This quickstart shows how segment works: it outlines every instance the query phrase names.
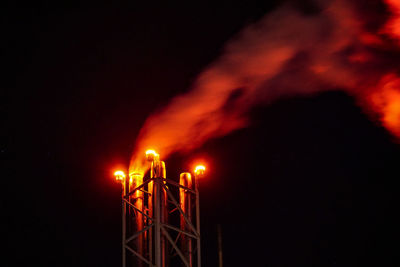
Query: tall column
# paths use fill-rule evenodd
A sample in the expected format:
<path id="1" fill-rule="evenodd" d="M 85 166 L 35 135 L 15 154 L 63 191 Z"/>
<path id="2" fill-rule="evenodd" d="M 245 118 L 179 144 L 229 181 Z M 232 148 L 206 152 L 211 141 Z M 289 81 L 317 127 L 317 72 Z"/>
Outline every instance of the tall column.
<path id="1" fill-rule="evenodd" d="M 196 201 L 196 229 L 199 236 L 198 235 L 197 242 L 197 267 L 201 267 L 201 249 L 200 230 L 200 205 L 199 190 L 199 186 L 198 175 L 196 175 L 195 179 L 195 183 Z"/>
<path id="2" fill-rule="evenodd" d="M 192 215 L 191 198 L 191 194 L 181 187 L 179 190 L 180 196 L 180 206 L 182 210 L 186 215 L 188 219 L 192 222 Z M 190 267 L 194 266 L 193 265 L 192 246 L 192 238 L 184 235 L 182 235 L 181 240 L 181 247 L 186 259 L 188 260 Z M 180 174 L 180 185 L 184 186 L 188 188 L 192 188 L 192 181 L 191 174 L 186 172 Z M 187 225 L 183 215 L 181 213 L 180 218 L 180 224 L 181 230 L 190 232 L 190 228 Z"/>
<path id="3" fill-rule="evenodd" d="M 143 193 L 141 190 L 137 190 L 134 194 L 130 196 L 130 202 L 138 209 L 143 212 Z M 143 177 L 141 174 L 137 173 L 133 173 L 130 177 L 129 184 L 129 190 L 130 192 L 143 183 Z M 135 225 L 134 227 L 137 233 L 143 229 L 143 215 L 139 212 L 135 211 Z M 143 240 L 144 242 L 143 234 L 141 234 L 135 239 L 136 251 L 141 255 L 143 255 L 144 250 L 143 249 Z M 141 267 L 143 266 L 143 261 L 136 257 L 135 262 L 136 262 L 136 266 Z"/>

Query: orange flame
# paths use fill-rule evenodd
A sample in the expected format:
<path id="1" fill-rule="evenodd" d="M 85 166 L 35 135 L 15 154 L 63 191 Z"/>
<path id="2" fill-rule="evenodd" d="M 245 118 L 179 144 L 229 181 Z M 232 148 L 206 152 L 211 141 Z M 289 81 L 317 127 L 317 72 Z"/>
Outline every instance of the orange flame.
<path id="1" fill-rule="evenodd" d="M 151 155 L 156 156 L 157 155 L 156 151 L 152 149 L 148 149 L 145 153 L 147 157 L 147 155 Z"/>
<path id="2" fill-rule="evenodd" d="M 117 181 L 121 181 L 124 180 L 126 176 L 124 172 L 120 170 L 116 171 L 115 170 L 114 176 L 115 176 Z"/>
<path id="3" fill-rule="evenodd" d="M 196 175 L 203 175 L 206 169 L 205 166 L 201 165 L 199 165 L 195 167 L 194 172 Z"/>

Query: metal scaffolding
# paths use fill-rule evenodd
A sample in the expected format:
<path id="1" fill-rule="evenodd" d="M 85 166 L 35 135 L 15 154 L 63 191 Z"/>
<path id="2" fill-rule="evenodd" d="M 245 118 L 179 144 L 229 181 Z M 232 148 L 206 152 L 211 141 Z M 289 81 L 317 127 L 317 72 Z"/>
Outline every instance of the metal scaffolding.
<path id="1" fill-rule="evenodd" d="M 195 172 L 193 189 L 190 172 L 181 174 L 179 183 L 166 178 L 165 162 L 159 160 L 159 155 L 155 154 L 147 158 L 151 163 L 150 177 L 144 179 L 136 174 L 129 175 L 129 179 L 120 179 L 122 183 L 122 267 L 138 266 L 167 267 L 178 262 L 183 266 L 190 267 L 201 267 L 200 220 L 199 185 L 198 179 L 205 171 Z"/>

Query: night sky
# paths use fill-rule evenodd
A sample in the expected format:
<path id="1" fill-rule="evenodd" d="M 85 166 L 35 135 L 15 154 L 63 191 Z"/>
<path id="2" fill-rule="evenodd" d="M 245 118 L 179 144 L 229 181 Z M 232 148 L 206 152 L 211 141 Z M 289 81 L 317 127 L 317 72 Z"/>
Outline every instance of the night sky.
<path id="1" fill-rule="evenodd" d="M 1 10 L 2 42 L 2 129 L 1 134 L 2 200 L 1 239 L 6 248 L 0 259 L 0 266 L 121 266 L 120 185 L 116 183 L 112 174 L 117 167 L 128 167 L 136 136 L 148 115 L 167 104 L 172 97 L 188 90 L 198 74 L 218 57 L 225 42 L 247 25 L 259 19 L 283 1 L 243 1 L 237 4 L 227 1 L 219 4 L 165 5 L 138 4 L 103 6 L 97 3 L 76 8 L 42 5 L 31 6 L 7 3 Z M 191 162 L 197 158 L 206 158 L 208 175 L 201 181 L 202 251 L 203 266 L 217 266 L 217 223 L 222 226 L 224 266 L 400 266 L 399 222 L 397 218 L 399 198 L 397 183 L 399 177 L 400 147 L 398 141 L 360 109 L 353 98 L 340 91 L 330 91 L 310 97 L 290 97 L 251 111 L 251 126 L 221 138 L 211 140 L 195 151 L 184 154 L 177 153 L 166 159 L 168 178 L 178 180 L 180 172 L 189 170 Z M 316 12 L 308 1 L 291 1 L 293 5 L 306 14 Z"/>

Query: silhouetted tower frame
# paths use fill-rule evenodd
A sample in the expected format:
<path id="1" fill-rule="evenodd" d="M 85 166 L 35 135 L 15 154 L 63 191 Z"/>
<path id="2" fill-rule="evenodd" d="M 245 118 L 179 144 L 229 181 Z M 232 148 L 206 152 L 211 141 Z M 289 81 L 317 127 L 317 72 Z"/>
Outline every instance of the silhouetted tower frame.
<path id="1" fill-rule="evenodd" d="M 201 250 L 199 186 L 198 179 L 200 175 L 196 173 L 194 181 L 195 187 L 194 189 L 185 186 L 172 180 L 166 178 L 165 171 L 165 163 L 159 159 L 159 154 L 154 154 L 146 157 L 151 163 L 150 177 L 135 188 L 129 191 L 129 184 L 125 178 L 122 182 L 123 186 L 122 199 L 122 267 L 130 267 L 130 256 L 134 257 L 140 265 L 155 267 L 168 267 L 167 258 L 175 253 L 185 267 L 201 267 Z M 174 195 L 172 189 L 178 191 L 183 190 L 190 198 L 195 200 L 195 216 L 190 215 L 183 211 L 180 203 Z M 177 226 L 167 222 L 168 214 L 176 211 L 180 213 L 181 223 Z M 134 194 L 140 190 L 144 199 L 144 204 L 142 209 L 136 208 Z M 190 244 L 189 253 L 183 252 L 179 246 L 181 237 L 191 240 Z M 143 250 L 140 251 L 131 246 L 132 241 L 142 239 Z M 143 221 L 141 230 L 131 225 L 137 218 L 139 214 Z M 191 212 L 191 204 L 188 212 Z M 181 227 L 184 221 L 185 226 Z"/>

